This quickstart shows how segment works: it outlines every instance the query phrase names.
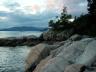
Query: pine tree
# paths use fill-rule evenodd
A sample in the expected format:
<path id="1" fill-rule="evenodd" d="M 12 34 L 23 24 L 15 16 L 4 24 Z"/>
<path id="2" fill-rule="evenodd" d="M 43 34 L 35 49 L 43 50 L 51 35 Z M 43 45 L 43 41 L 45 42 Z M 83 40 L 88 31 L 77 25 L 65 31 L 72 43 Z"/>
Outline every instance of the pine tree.
<path id="1" fill-rule="evenodd" d="M 49 27 L 52 27 L 52 29 L 57 30 L 63 30 L 67 28 L 67 29 L 71 27 L 71 25 L 69 21 L 70 18 L 71 20 L 72 16 L 68 14 L 67 15 L 67 11 L 66 7 L 64 7 L 62 12 L 61 13 L 60 17 L 56 16 L 56 20 L 50 20 L 49 23 Z"/>
<path id="2" fill-rule="evenodd" d="M 94 33 L 96 36 L 96 0 L 87 0 L 88 2 L 88 12 L 89 16 L 88 25 L 88 29 L 90 29 L 90 31 Z"/>
<path id="3" fill-rule="evenodd" d="M 96 15 L 96 0 L 88 0 L 88 13 L 92 15 Z"/>

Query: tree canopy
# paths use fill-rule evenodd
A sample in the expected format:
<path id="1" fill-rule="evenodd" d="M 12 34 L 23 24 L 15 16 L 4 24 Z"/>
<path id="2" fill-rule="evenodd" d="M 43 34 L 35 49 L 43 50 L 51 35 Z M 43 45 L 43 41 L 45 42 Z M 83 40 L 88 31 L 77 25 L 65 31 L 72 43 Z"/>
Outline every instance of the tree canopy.
<path id="1" fill-rule="evenodd" d="M 88 2 L 88 15 L 89 13 L 88 22 L 88 26 L 86 26 L 90 29 L 91 33 L 93 32 L 96 36 L 96 0 L 87 0 Z"/>
<path id="2" fill-rule="evenodd" d="M 73 17 L 71 15 L 67 14 L 67 10 L 65 6 L 63 10 L 61 13 L 60 17 L 56 16 L 56 20 L 50 20 L 49 23 L 49 27 L 52 27 L 53 30 L 63 30 L 67 28 L 70 28 L 71 25 L 70 24 L 69 18 L 70 19 Z"/>
<path id="3" fill-rule="evenodd" d="M 96 0 L 87 0 L 88 2 L 88 13 L 92 15 L 96 15 Z"/>
<path id="4" fill-rule="evenodd" d="M 71 22 L 68 20 L 73 18 L 72 17 L 71 15 L 67 13 L 67 9 L 68 8 L 64 7 L 62 12 L 61 13 L 60 17 L 56 16 L 56 19 L 54 20 L 50 20 L 49 23 L 49 28 L 50 26 L 52 30 L 63 30 L 73 28 L 75 31 L 75 33 L 83 34 L 87 35 L 96 36 L 96 0 L 87 0 L 88 2 L 88 14 L 85 14 L 78 17 L 75 17 L 73 22 Z"/>

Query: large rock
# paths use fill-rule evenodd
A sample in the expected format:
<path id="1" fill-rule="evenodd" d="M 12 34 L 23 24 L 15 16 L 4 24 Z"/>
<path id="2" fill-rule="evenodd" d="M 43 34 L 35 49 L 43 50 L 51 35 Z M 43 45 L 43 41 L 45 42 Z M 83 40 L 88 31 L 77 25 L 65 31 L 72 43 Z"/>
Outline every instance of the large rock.
<path id="1" fill-rule="evenodd" d="M 83 54 L 85 50 L 87 45 L 92 41 L 94 40 L 91 38 L 85 38 L 87 39 L 83 39 L 79 41 L 75 41 L 74 43 L 74 41 L 71 43 L 65 44 L 57 49 L 61 48 L 60 49 L 60 52 L 58 49 L 57 52 L 55 54 L 57 55 L 53 55 L 53 58 L 49 60 L 40 72 L 63 72 L 65 67 L 69 65 L 74 64 L 76 63 L 76 59 L 80 57 L 80 55 L 82 55 Z"/>
<path id="2" fill-rule="evenodd" d="M 78 58 L 77 57 L 76 63 L 88 65 L 90 66 L 96 59 L 96 40 L 95 40 L 91 42 L 87 45 L 85 50 L 83 54 Z"/>
<path id="3" fill-rule="evenodd" d="M 46 63 L 47 65 L 47 62 L 53 57 L 51 55 L 41 61 L 37 66 L 33 72 L 40 72 L 43 68 L 45 65 Z"/>
<path id="4" fill-rule="evenodd" d="M 32 72 L 72 72 L 70 71 L 75 72 L 79 72 L 82 70 L 86 70 L 84 71 L 86 72 L 90 72 L 94 71 L 92 72 L 96 71 L 96 70 L 92 70 L 92 69 L 96 69 L 96 42 L 95 38 L 87 38 L 84 36 L 80 36 L 76 35 L 72 37 L 65 41 L 63 41 L 59 43 L 58 42 L 53 44 L 54 45 L 40 44 L 33 48 L 30 55 L 29 54 L 29 58 L 27 62 L 28 62 L 28 66 L 26 67 L 30 68 L 30 65 L 32 70 L 32 65 L 35 70 Z M 34 64 L 37 67 L 35 68 L 34 68 Z M 35 49 L 37 50 L 34 50 Z M 83 68 L 85 69 L 82 69 Z M 83 71 L 82 71 L 83 72 L 85 72 Z"/>
<path id="5" fill-rule="evenodd" d="M 40 61 L 42 59 L 48 55 L 49 53 L 49 49 L 45 47 L 47 45 L 43 44 L 40 44 L 32 48 L 31 52 L 30 52 L 26 61 L 26 69 L 25 67 L 26 71 L 26 72 L 30 72 L 30 71 L 34 70 L 34 69 L 36 66 Z M 33 69 L 32 70 L 32 68 L 33 68 Z"/>
<path id="6" fill-rule="evenodd" d="M 72 29 L 68 29 L 70 30 L 66 30 L 58 32 L 49 30 L 49 31 L 43 33 L 42 35 L 44 40 L 56 40 L 60 41 L 68 39 L 74 32 L 74 30 Z"/>
<path id="7" fill-rule="evenodd" d="M 30 52 L 26 61 L 26 67 L 25 68 L 26 72 L 28 72 L 33 71 L 39 62 L 43 59 L 47 57 L 50 53 L 50 51 L 55 49 L 59 47 L 59 45 L 54 45 L 40 44 L 36 45 L 38 46 L 34 46 Z"/>

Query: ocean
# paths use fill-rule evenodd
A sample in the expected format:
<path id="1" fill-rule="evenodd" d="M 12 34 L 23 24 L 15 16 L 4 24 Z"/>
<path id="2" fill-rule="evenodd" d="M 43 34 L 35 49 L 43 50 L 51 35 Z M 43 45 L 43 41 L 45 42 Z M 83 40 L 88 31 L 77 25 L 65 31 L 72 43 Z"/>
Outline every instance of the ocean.
<path id="1" fill-rule="evenodd" d="M 40 36 L 42 32 L 38 31 L 0 31 L 0 38 L 15 37 L 20 37 L 27 36 L 34 35 L 38 37 Z"/>
<path id="2" fill-rule="evenodd" d="M 25 68 L 25 64 L 28 54 L 30 51 L 30 49 L 33 47 L 23 46 L 18 46 L 16 47 L 0 47 L 0 72 L 24 72 Z M 37 37 L 41 35 L 42 32 L 32 31 L 22 31 L 24 32 L 18 31 L 0 31 L 0 38 L 15 37 L 19 37 L 33 35 L 37 36 Z"/>

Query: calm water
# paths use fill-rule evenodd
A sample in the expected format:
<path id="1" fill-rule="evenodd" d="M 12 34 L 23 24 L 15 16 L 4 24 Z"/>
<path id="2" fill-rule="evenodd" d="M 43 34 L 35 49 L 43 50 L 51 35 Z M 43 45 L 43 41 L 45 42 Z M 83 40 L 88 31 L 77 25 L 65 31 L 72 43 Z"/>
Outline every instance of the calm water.
<path id="1" fill-rule="evenodd" d="M 39 37 L 42 32 L 32 31 L 0 31 L 0 38 L 13 37 L 18 37 L 25 36 L 34 35 L 38 37 L 38 35 Z"/>
<path id="2" fill-rule="evenodd" d="M 24 72 L 25 61 L 29 52 L 31 48 L 30 48 L 26 46 L 22 46 L 18 47 L 12 47 L 14 48 L 10 47 L 0 47 L 0 72 Z M 23 32 L 15 31 L 0 31 L 0 38 L 13 37 L 17 37 L 26 36 L 33 35 L 40 36 L 41 32 L 37 32 L 27 31 Z"/>
<path id="3" fill-rule="evenodd" d="M 31 48 L 25 47 L 27 46 L 23 46 L 21 47 L 13 47 L 15 48 L 9 47 L 0 47 L 0 72 L 24 72 L 25 68 L 24 70 L 25 66 L 25 61 L 29 52 Z"/>

